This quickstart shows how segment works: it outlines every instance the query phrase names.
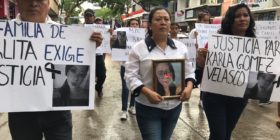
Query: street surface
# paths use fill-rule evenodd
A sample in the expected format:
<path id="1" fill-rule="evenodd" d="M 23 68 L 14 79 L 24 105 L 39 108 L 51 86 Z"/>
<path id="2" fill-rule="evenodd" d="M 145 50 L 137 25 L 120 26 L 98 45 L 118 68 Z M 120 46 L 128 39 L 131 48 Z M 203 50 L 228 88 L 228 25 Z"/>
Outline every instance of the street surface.
<path id="1" fill-rule="evenodd" d="M 72 111 L 73 119 L 73 140 L 112 140 L 110 139 L 119 140 L 137 140 L 141 139 L 135 116 L 130 114 L 127 121 L 120 121 L 121 103 L 121 83 L 119 71 L 121 66 L 116 62 L 111 62 L 110 56 L 106 55 L 107 78 L 104 87 L 104 97 L 101 99 L 96 96 L 95 102 L 95 110 L 79 111 Z M 247 106 L 233 133 L 232 140 L 278 140 L 280 137 L 280 129 L 276 128 L 275 122 L 277 115 L 276 103 L 271 104 L 260 108 L 257 101 L 250 101 Z M 183 103 L 183 109 L 172 137 L 173 140 L 203 140 L 208 139 L 209 131 L 206 117 L 202 109 L 198 106 L 199 96 L 199 89 L 194 89 L 190 101 Z M 7 113 L 0 113 L 0 140 L 12 140 L 9 131 L 7 119 Z"/>

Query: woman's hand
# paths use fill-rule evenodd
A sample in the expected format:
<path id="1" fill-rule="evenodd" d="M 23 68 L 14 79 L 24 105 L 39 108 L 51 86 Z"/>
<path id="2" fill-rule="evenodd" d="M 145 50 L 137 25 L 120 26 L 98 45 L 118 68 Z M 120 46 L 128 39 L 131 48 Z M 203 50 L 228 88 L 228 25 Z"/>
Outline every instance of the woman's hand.
<path id="1" fill-rule="evenodd" d="M 162 100 L 163 102 L 163 97 L 156 92 L 155 92 L 152 90 L 146 87 L 143 87 L 142 89 L 142 93 L 148 98 L 149 102 L 153 104 L 157 104 L 161 102 Z"/>
<path id="2" fill-rule="evenodd" d="M 99 32 L 93 32 L 90 37 L 90 41 L 91 40 L 96 42 L 96 47 L 99 47 L 101 44 L 103 39 L 101 33 Z"/>
<path id="3" fill-rule="evenodd" d="M 197 40 L 198 33 L 196 30 L 194 33 L 194 36 Z"/>
<path id="4" fill-rule="evenodd" d="M 197 51 L 196 63 L 197 65 L 198 66 L 202 68 L 204 68 L 206 58 L 208 51 L 208 49 L 204 48 L 199 48 Z"/>
<path id="5" fill-rule="evenodd" d="M 188 86 L 184 88 L 184 89 L 180 97 L 180 100 L 183 101 L 188 101 L 190 99 L 193 86 L 192 82 L 189 81 L 188 84 Z"/>

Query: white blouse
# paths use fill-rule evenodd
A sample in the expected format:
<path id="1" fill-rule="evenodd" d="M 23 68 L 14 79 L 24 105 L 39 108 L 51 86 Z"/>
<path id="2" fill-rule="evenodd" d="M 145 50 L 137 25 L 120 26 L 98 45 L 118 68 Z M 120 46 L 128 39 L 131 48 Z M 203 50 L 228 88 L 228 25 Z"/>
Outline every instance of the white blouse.
<path id="1" fill-rule="evenodd" d="M 155 46 L 149 45 L 148 48 L 144 40 L 142 40 L 133 47 L 129 53 L 128 60 L 125 65 L 125 78 L 129 88 L 133 93 L 135 89 L 143 85 L 151 89 L 153 89 L 152 60 L 167 59 L 185 59 L 185 79 L 190 79 L 194 81 L 195 79 L 195 68 L 193 63 L 188 57 L 187 47 L 182 43 L 176 40 L 172 40 L 176 47 L 168 45 L 165 50 L 161 50 L 159 46 Z M 152 107 L 168 110 L 172 109 L 179 105 L 182 102 L 176 99 L 172 100 L 165 100 L 157 104 L 151 104 L 147 98 L 144 94 L 140 93 L 140 95 L 136 97 L 136 101 L 141 104 Z"/>

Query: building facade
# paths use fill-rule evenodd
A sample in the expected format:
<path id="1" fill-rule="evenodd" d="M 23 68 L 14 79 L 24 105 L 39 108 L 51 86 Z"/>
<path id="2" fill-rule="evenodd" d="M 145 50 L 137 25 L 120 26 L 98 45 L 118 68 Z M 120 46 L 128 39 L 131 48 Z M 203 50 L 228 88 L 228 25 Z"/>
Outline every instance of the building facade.
<path id="1" fill-rule="evenodd" d="M 174 22 L 178 23 L 180 26 L 183 32 L 188 32 L 193 28 L 195 27 L 195 24 L 197 20 L 197 14 L 201 11 L 205 11 L 209 12 L 212 18 L 221 16 L 222 14 L 222 9 L 227 7 L 225 6 L 227 5 L 223 5 L 224 0 L 176 0 L 177 6 L 177 11 L 176 11 L 174 16 L 175 18 Z M 233 3 L 234 1 L 235 0 L 230 0 L 230 3 Z"/>
<path id="2" fill-rule="evenodd" d="M 0 19 L 11 19 L 15 18 L 15 17 L 18 12 L 17 7 L 16 9 L 15 1 L 13 0 L 0 0 Z"/>
<path id="3" fill-rule="evenodd" d="M 208 11 L 211 15 L 212 19 L 216 17 L 220 17 L 224 16 L 229 6 L 239 3 L 245 3 L 248 5 L 252 12 L 254 16 L 255 20 L 280 20 L 280 0 L 176 0 L 176 10 L 174 14 L 174 21 L 180 25 L 181 27 L 183 32 L 188 32 L 193 28 L 194 28 L 196 20 L 197 20 L 197 13 L 204 10 Z"/>
<path id="4" fill-rule="evenodd" d="M 121 17 L 124 22 L 132 18 L 140 18 L 142 22 L 142 27 L 148 27 L 147 22 L 149 11 L 153 9 L 154 7 L 158 7 L 160 5 L 153 5 L 149 2 L 143 3 L 145 4 L 141 6 L 136 3 L 133 1 L 131 1 L 132 3 L 130 8 L 128 10 L 127 8 L 127 13 L 122 15 Z M 174 13 L 176 12 L 177 4 L 175 0 L 165 0 L 160 6 L 164 7 L 169 10 L 172 16 L 172 20 L 174 21 Z"/>
<path id="5" fill-rule="evenodd" d="M 163 6 L 165 7 L 171 12 L 172 16 L 172 22 L 175 22 L 179 24 L 182 30 L 182 32 L 188 32 L 193 28 L 195 27 L 195 24 L 197 20 L 197 16 L 198 12 L 203 11 L 208 11 L 210 14 L 212 19 L 216 18 L 216 17 L 220 18 L 225 15 L 226 12 L 229 7 L 230 6 L 239 3 L 245 3 L 248 5 L 252 12 L 254 16 L 255 20 L 280 20 L 280 0 L 172 0 L 167 3 L 164 3 Z M 147 11 L 143 11 L 142 7 L 138 5 L 135 4 L 134 8 L 130 8 L 130 13 L 128 17 L 139 17 L 144 15 L 149 12 Z M 140 10 L 142 10 L 141 15 L 136 12 Z M 148 9 L 152 9 L 151 5 Z"/>
<path id="6" fill-rule="evenodd" d="M 250 8 L 252 12 L 254 15 L 255 20 L 280 20 L 280 0 L 252 0 L 251 3 L 249 1 L 248 5 L 250 5 Z"/>

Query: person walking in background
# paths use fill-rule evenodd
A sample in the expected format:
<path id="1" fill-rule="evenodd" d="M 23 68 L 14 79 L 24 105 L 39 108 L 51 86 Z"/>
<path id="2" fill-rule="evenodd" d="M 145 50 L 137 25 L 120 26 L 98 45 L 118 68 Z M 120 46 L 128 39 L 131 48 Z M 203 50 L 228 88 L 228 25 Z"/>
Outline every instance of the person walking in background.
<path id="1" fill-rule="evenodd" d="M 45 140 L 72 140 L 72 116 L 70 110 L 66 110 L 62 111 L 53 111 L 31 112 L 17 112 L 8 114 L 8 119 L 10 132 L 13 140 L 43 140 L 43 136 Z M 19 14 L 14 21 L 23 21 L 41 23 L 58 24 L 51 20 L 48 14 L 50 7 L 50 0 L 15 0 L 19 10 Z M 102 37 L 100 33 L 95 32 L 91 35 L 90 39 L 96 42 L 96 46 L 100 46 L 102 42 Z"/>
<path id="2" fill-rule="evenodd" d="M 101 47 L 100 47 L 96 49 L 96 80 L 95 89 L 97 92 L 98 97 L 101 98 L 103 97 L 103 85 L 105 81 L 106 77 L 106 69 L 104 60 L 103 51 Z M 96 20 L 95 16 L 95 12 L 91 9 L 86 9 L 84 13 L 85 23 L 86 24 L 102 24 L 102 19 L 98 18 Z"/>
<path id="3" fill-rule="evenodd" d="M 171 23 L 171 27 L 169 28 L 171 28 L 170 33 L 170 37 L 173 39 L 178 39 L 178 37 L 177 36 L 180 31 L 180 27 L 178 23 Z"/>
<path id="4" fill-rule="evenodd" d="M 201 85 L 202 75 L 203 75 L 204 63 L 205 62 L 204 56 L 206 56 L 207 50 L 208 49 L 203 46 L 198 46 L 197 38 L 198 34 L 195 28 L 190 32 L 189 38 L 197 40 L 195 44 L 197 49 L 196 67 L 195 73 L 197 82 L 196 81 L 195 87 L 197 87 L 200 83 Z M 211 23 L 210 19 L 210 15 L 208 11 L 202 11 L 198 13 L 197 19 L 197 23 L 209 24 Z M 200 100 L 198 105 L 202 108 L 203 108 L 203 101 L 202 101 L 204 93 L 203 91 L 200 91 Z"/>
<path id="5" fill-rule="evenodd" d="M 161 8 L 154 8 L 149 15 L 148 22 L 149 26 L 146 38 L 136 44 L 129 53 L 128 60 L 126 64 L 125 78 L 129 84 L 129 88 L 136 97 L 136 118 L 143 140 L 169 140 L 177 123 L 182 107 L 182 101 L 186 101 L 189 100 L 195 79 L 194 69 L 191 62 L 187 58 L 186 54 L 188 54 L 186 46 L 182 43 L 168 37 L 171 23 L 171 16 L 167 9 Z M 167 100 L 163 100 L 162 93 L 157 93 L 153 88 L 153 79 L 152 70 L 153 72 L 152 61 L 155 59 L 184 59 L 185 63 L 185 86 L 179 100 L 177 99 Z"/>
<path id="6" fill-rule="evenodd" d="M 122 107 L 121 120 L 127 120 L 127 110 L 129 94 L 129 90 L 128 90 L 126 82 L 124 78 L 125 70 L 125 62 L 121 62 L 121 68 L 120 73 L 122 84 Z M 135 108 L 135 96 L 131 95 L 130 98 L 129 108 L 128 111 L 133 115 L 137 114 L 136 113 Z M 140 21 L 134 18 L 132 19 L 130 19 L 127 24 L 128 27 L 137 28 L 141 27 L 140 26 Z"/>
<path id="7" fill-rule="evenodd" d="M 197 23 L 210 24 L 211 22 L 210 18 L 211 16 L 209 12 L 207 11 L 200 11 L 197 16 Z M 194 39 L 198 40 L 197 39 L 198 34 L 195 27 L 194 29 L 192 29 L 189 35 L 189 38 Z M 198 46 L 198 48 L 202 48 L 205 46 Z"/>
<path id="8" fill-rule="evenodd" d="M 95 19 L 94 23 L 97 24 L 103 24 L 103 22 L 102 18 L 98 17 L 96 18 Z"/>
<path id="9" fill-rule="evenodd" d="M 210 135 L 209 140 L 230 140 L 232 132 L 236 125 L 247 103 L 247 99 L 222 95 L 208 92 L 205 92 L 203 99 L 203 104 L 210 130 Z M 232 35 L 244 37 L 255 37 L 254 29 L 255 25 L 255 22 L 253 18 L 250 10 L 247 5 L 243 4 L 237 4 L 237 5 L 230 7 L 226 13 L 225 17 L 223 18 L 221 28 L 219 32 L 221 34 Z"/>

